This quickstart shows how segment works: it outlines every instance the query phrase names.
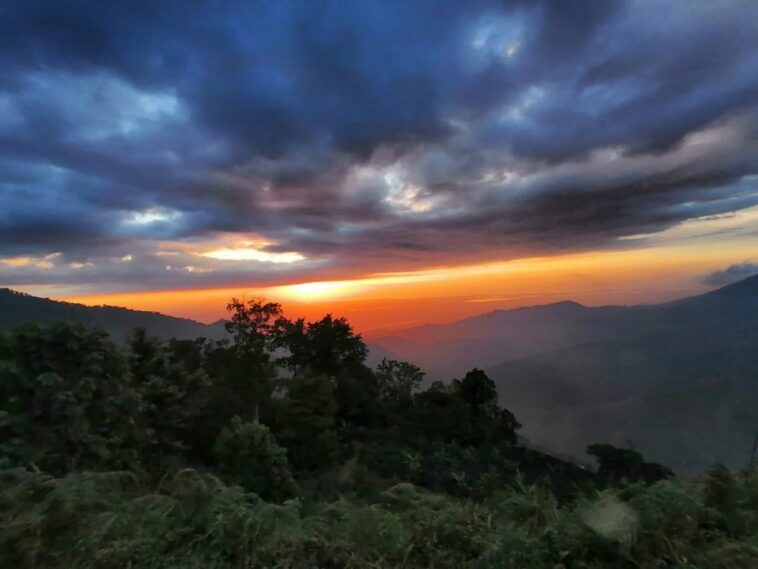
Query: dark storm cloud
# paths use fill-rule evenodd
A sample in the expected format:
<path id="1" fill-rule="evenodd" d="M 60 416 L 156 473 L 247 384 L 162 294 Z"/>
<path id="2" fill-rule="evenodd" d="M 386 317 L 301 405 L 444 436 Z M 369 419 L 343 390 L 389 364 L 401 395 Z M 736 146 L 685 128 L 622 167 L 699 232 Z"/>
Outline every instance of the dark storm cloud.
<path id="1" fill-rule="evenodd" d="M 703 283 L 714 286 L 723 286 L 728 285 L 758 274 L 758 263 L 744 262 L 745 263 L 735 264 L 730 266 L 725 269 L 712 272 L 703 278 Z"/>
<path id="2" fill-rule="evenodd" d="M 5 2 L 0 13 L 0 258 L 29 257 L 0 267 L 0 281 L 121 282 L 121 286 L 228 283 L 242 277 L 262 282 L 289 276 L 414 267 L 453 255 L 469 260 L 506 259 L 529 253 L 620 246 L 619 237 L 657 232 L 693 218 L 728 213 L 756 205 L 758 177 L 758 8 L 751 0 L 719 2 L 505 2 L 484 0 L 471 2 L 87 2 Z M 288 266 L 217 261 L 193 254 L 253 236 L 267 241 L 267 253 L 300 252 L 309 260 Z M 188 247 L 178 266 L 167 270 L 162 248 L 178 242 Z"/>

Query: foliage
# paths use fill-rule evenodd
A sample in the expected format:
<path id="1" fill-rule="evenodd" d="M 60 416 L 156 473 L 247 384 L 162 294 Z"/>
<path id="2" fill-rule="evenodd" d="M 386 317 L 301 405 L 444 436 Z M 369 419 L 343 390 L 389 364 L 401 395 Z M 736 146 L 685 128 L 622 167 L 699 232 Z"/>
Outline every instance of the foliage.
<path id="1" fill-rule="evenodd" d="M 297 490 L 288 465 L 286 449 L 279 446 L 268 428 L 260 423 L 244 423 L 240 417 L 234 417 L 229 425 L 222 430 L 217 439 L 214 449 L 214 455 L 219 469 L 229 481 L 237 483 L 245 490 L 267 498 L 278 500 L 295 495 Z"/>
<path id="2" fill-rule="evenodd" d="M 674 473 L 631 450 L 596 444 L 587 449 L 598 462 L 597 473 L 529 448 L 517 437 L 519 422 L 499 404 L 494 384 L 482 370 L 474 369 L 461 379 L 421 388 L 423 372 L 411 363 L 383 360 L 375 371 L 365 365 L 367 347 L 345 319 L 327 316 L 317 322 L 284 319 L 280 305 L 254 299 L 229 302 L 231 340 L 158 340 L 143 329 L 134 330 L 123 346 L 114 345 L 104 333 L 66 324 L 47 327 L 28 325 L 0 335 L 0 559 L 2 566 L 94 568 L 417 567 L 548 567 L 553 568 L 754 567 L 758 561 L 758 476 L 754 470 L 735 474 L 718 465 L 702 480 L 671 479 Z"/>
<path id="3" fill-rule="evenodd" d="M 422 381 L 425 374 L 420 368 L 407 362 L 403 362 L 384 358 L 377 367 L 376 372 L 376 376 L 379 392 L 379 396 L 386 400 L 390 400 L 400 402 L 407 402 L 411 400 L 413 393 L 417 391 Z"/>
<path id="4" fill-rule="evenodd" d="M 714 511 L 705 503 L 706 483 L 671 481 L 585 496 L 574 502 L 561 505 L 545 487 L 526 485 L 503 491 L 480 503 L 431 493 L 406 482 L 386 488 L 372 504 L 348 500 L 320 501 L 308 506 L 298 500 L 275 505 L 209 475 L 188 468 L 166 477 L 158 488 L 143 487 L 131 473 L 74 473 L 58 478 L 17 468 L 0 473 L 0 557 L 6 566 L 115 569 L 125 567 L 169 568 L 178 567 L 227 568 L 311 567 L 374 568 L 571 568 L 604 567 L 623 569 L 669 567 L 752 568 L 758 560 L 757 517 L 748 500 L 758 492 L 756 473 L 734 477 L 735 489 L 747 525 L 739 536 L 707 525 Z"/>
<path id="5" fill-rule="evenodd" d="M 291 380 L 288 384 L 289 388 L 287 402 L 282 411 L 277 424 L 279 440 L 292 452 L 293 461 L 300 469 L 313 470 L 323 466 L 330 466 L 334 461 L 339 450 L 339 444 L 335 428 L 335 414 L 337 409 L 333 381 L 324 376 L 310 376 L 304 378 Z"/>
<path id="6" fill-rule="evenodd" d="M 145 433 L 135 419 L 143 409 L 140 397 L 127 380 L 128 372 L 123 356 L 103 332 L 87 331 L 81 326 L 60 324 L 47 328 L 27 324 L 10 333 L 0 333 L 0 450 L 6 462 L 19 465 L 26 465 L 56 473 L 85 468 L 136 467 Z"/>
<path id="7" fill-rule="evenodd" d="M 273 337 L 273 346 L 287 350 L 287 355 L 280 358 L 280 362 L 290 370 L 295 378 L 307 373 L 335 377 L 343 370 L 354 368 L 361 365 L 368 355 L 368 351 L 360 336 L 355 334 L 345 318 L 334 318 L 329 314 L 318 321 L 306 324 L 302 318 L 292 322 L 280 317 L 276 324 L 277 329 Z"/>
<path id="8" fill-rule="evenodd" d="M 268 354 L 269 340 L 279 318 L 281 314 L 281 306 L 276 303 L 269 303 L 259 298 L 253 298 L 246 302 L 233 298 L 227 306 L 227 310 L 232 314 L 225 326 L 227 331 L 233 336 L 236 348 L 249 353 L 261 360 L 268 360 Z"/>
<path id="9" fill-rule="evenodd" d="M 192 395 L 207 385 L 207 376 L 201 366 L 193 365 L 192 356 L 197 356 L 194 344 L 186 341 L 173 341 L 168 350 L 158 338 L 149 336 L 144 329 L 137 328 L 127 341 L 127 359 L 135 391 L 141 395 L 141 409 L 145 427 L 148 432 L 146 448 L 144 452 L 146 459 L 158 462 L 158 468 L 162 470 L 165 462 L 170 457 L 182 453 L 185 447 L 186 428 L 193 420 L 191 401 Z"/>
<path id="10" fill-rule="evenodd" d="M 618 448 L 608 444 L 594 444 L 587 447 L 587 453 L 594 457 L 598 463 L 598 476 L 608 483 L 634 482 L 639 481 L 650 483 L 673 476 L 673 472 L 660 464 L 645 462 L 641 454 L 631 449 Z"/>
<path id="11" fill-rule="evenodd" d="M 465 375 L 463 379 L 453 381 L 453 388 L 461 399 L 471 406 L 475 412 L 491 406 L 495 404 L 497 400 L 497 391 L 494 382 L 481 370 L 477 369 L 473 369 Z"/>

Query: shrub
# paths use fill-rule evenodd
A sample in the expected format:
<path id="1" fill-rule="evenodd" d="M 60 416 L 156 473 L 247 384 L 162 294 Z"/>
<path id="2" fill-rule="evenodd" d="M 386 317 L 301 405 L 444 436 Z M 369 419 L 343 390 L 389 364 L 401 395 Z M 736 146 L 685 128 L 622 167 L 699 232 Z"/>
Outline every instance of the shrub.
<path id="1" fill-rule="evenodd" d="M 255 493 L 263 497 L 278 500 L 297 495 L 296 485 L 290 471 L 287 460 L 287 451 L 278 445 L 274 437 L 266 426 L 256 422 L 245 422 L 239 417 L 234 417 L 229 425 L 223 429 L 217 438 L 214 449 L 214 454 L 219 470 L 228 480 L 238 484 L 247 491 Z"/>

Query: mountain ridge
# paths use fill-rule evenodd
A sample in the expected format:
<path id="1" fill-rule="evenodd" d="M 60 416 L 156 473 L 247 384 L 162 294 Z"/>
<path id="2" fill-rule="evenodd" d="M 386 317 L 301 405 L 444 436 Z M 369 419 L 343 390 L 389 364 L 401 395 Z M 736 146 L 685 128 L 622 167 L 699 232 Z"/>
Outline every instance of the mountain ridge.
<path id="1" fill-rule="evenodd" d="M 116 340 L 123 340 L 130 331 L 137 327 L 145 327 L 153 334 L 163 339 L 174 337 L 181 339 L 193 339 L 197 337 L 205 337 L 211 339 L 219 339 L 224 336 L 223 320 L 210 324 L 205 324 L 191 319 L 172 316 L 158 312 L 138 310 L 108 305 L 92 306 L 40 297 L 7 288 L 0 288 L 0 328 L 5 329 L 29 322 L 48 324 L 63 321 L 78 322 L 89 327 L 98 327 L 103 329 Z"/>
<path id="2" fill-rule="evenodd" d="M 525 426 L 522 433 L 537 446 L 562 455 L 579 456 L 588 443 L 601 442 L 624 446 L 631 440 L 643 453 L 682 472 L 699 472 L 718 460 L 736 468 L 744 466 L 746 444 L 758 434 L 758 406 L 745 406 L 745 402 L 758 400 L 758 275 L 708 292 L 660 304 L 591 307 L 558 303 L 490 313 L 377 341 L 398 355 L 430 372 L 431 379 L 451 379 L 474 367 L 483 368 L 496 384 L 502 405 L 512 411 Z M 644 420 L 653 408 L 669 414 L 664 418 Z M 672 398 L 687 402 L 678 407 Z"/>

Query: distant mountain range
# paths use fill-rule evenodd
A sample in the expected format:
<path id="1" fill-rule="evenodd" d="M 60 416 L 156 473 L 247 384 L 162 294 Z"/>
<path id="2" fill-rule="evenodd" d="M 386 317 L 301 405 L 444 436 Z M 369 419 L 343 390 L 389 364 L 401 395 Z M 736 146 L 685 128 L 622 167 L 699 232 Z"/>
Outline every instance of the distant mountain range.
<path id="1" fill-rule="evenodd" d="M 502 405 L 512 410 L 524 425 L 523 434 L 538 445 L 553 452 L 579 456 L 590 442 L 608 442 L 622 446 L 631 445 L 653 459 L 681 471 L 699 471 L 718 460 L 738 468 L 748 461 L 758 428 L 758 275 L 706 294 L 660 305 L 587 307 L 571 302 L 493 312 L 446 325 L 419 327 L 376 340 L 398 357 L 418 364 L 436 378 L 453 378 L 476 366 L 484 369 L 497 383 Z"/>
<path id="2" fill-rule="evenodd" d="M 141 311 L 109 306 L 90 307 L 84 305 L 41 298 L 3 288 L 0 292 L 0 329 L 8 329 L 27 322 L 36 322 L 42 324 L 52 324 L 58 322 L 77 322 L 89 327 L 97 327 L 106 331 L 115 341 L 123 341 L 134 328 L 144 327 L 152 334 L 164 339 L 175 337 L 181 339 L 192 339 L 200 337 L 219 339 L 224 336 L 225 330 L 222 321 L 207 325 L 193 320 L 173 317 L 154 312 Z"/>

